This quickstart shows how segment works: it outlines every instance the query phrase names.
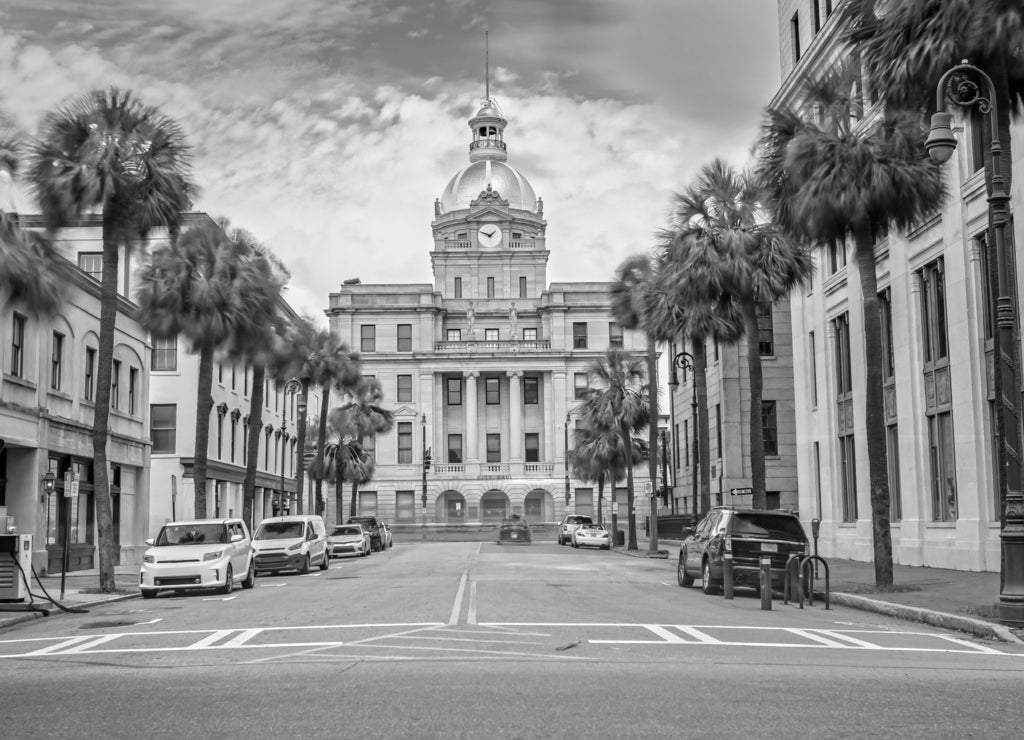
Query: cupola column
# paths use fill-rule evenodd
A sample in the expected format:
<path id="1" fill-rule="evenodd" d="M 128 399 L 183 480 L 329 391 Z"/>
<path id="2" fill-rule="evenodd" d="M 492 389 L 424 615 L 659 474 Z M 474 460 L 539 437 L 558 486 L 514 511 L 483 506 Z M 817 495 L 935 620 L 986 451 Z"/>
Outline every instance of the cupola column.
<path id="1" fill-rule="evenodd" d="M 464 376 L 466 380 L 466 397 L 465 401 L 466 415 L 465 427 L 466 431 L 466 463 L 479 463 L 477 386 L 478 371 L 465 371 Z"/>
<path id="2" fill-rule="evenodd" d="M 521 387 L 523 371 L 507 371 L 509 379 L 509 397 L 510 463 L 521 463 L 524 457 L 523 453 L 524 439 L 522 423 L 523 419 L 523 412 Z"/>

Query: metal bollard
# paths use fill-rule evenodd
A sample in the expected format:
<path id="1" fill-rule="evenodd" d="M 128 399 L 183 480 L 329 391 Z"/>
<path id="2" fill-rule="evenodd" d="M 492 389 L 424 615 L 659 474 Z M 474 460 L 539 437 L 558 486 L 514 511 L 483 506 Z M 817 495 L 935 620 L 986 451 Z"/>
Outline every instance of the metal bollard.
<path id="1" fill-rule="evenodd" d="M 733 559 L 731 551 L 723 554 L 723 594 L 725 599 L 734 599 L 733 569 Z"/>
<path id="2" fill-rule="evenodd" d="M 771 577 L 771 557 L 763 554 L 760 558 L 760 572 L 759 576 L 761 600 L 761 610 L 772 610 Z"/>

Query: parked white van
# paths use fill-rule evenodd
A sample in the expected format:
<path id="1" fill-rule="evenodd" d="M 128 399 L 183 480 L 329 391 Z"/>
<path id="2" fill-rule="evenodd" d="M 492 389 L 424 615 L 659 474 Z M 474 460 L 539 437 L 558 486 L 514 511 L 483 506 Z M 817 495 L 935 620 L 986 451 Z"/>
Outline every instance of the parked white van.
<path id="1" fill-rule="evenodd" d="M 327 536 L 325 524 L 319 515 L 292 515 L 266 518 L 258 525 L 253 536 L 252 545 L 255 552 L 255 566 L 258 573 L 275 572 L 287 570 L 296 570 L 303 574 L 308 573 L 312 565 L 318 565 L 321 570 L 327 570 L 329 566 L 329 553 L 327 549 Z"/>

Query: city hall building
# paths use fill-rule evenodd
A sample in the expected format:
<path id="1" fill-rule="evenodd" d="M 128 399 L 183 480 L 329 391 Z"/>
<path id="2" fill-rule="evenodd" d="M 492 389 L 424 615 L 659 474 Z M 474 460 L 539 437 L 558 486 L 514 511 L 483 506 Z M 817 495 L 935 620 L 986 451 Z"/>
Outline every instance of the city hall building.
<path id="1" fill-rule="evenodd" d="M 504 134 L 507 123 L 494 99 L 486 98 L 470 123 L 469 165 L 455 174 L 435 202 L 430 256 L 433 284 L 345 284 L 330 296 L 327 312 L 332 330 L 362 354 L 363 374 L 379 380 L 395 417 L 393 430 L 372 440 L 376 462 L 375 478 L 359 490 L 357 510 L 400 523 L 493 523 L 510 514 L 521 514 L 533 523 L 558 521 L 566 513 L 597 515 L 598 495 L 593 483 L 574 479 L 565 462 L 581 399 L 590 382 L 588 367 L 612 346 L 643 356 L 645 337 L 623 329 L 609 317 L 609 283 L 547 283 L 548 250 L 544 206 L 525 177 L 508 163 Z M 641 526 L 648 507 L 644 491 L 646 464 L 635 469 L 636 513 Z M 351 483 L 328 504 L 327 519 L 335 520 L 339 505 L 348 510 Z M 627 514 L 624 483 L 615 492 L 621 522 Z M 424 455 L 428 450 L 433 461 L 423 484 Z"/>

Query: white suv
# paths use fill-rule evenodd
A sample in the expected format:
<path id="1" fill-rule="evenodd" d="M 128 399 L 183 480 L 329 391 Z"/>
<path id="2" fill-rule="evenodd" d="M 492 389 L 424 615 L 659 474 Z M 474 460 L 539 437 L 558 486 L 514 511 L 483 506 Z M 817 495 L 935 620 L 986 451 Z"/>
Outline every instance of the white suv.
<path id="1" fill-rule="evenodd" d="M 573 533 L 581 524 L 592 524 L 592 517 L 584 515 L 577 515 L 571 514 L 564 517 L 558 529 L 558 545 L 564 545 L 571 542 Z"/>
<path id="2" fill-rule="evenodd" d="M 151 547 L 145 552 L 140 573 L 140 590 L 144 598 L 153 598 L 162 590 L 185 590 L 215 588 L 226 595 L 231 592 L 236 582 L 246 589 L 253 588 L 255 579 L 255 567 L 250 535 L 243 519 L 226 519 L 208 519 L 166 523 L 161 529 L 157 537 L 145 541 Z"/>

